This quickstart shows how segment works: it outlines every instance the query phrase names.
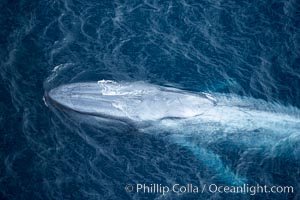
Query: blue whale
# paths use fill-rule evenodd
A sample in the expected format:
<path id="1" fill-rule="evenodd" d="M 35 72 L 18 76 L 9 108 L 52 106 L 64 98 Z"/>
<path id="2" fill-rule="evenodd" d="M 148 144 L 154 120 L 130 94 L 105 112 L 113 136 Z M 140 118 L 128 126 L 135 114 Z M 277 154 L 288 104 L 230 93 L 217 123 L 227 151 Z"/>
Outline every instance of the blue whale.
<path id="1" fill-rule="evenodd" d="M 46 99 L 51 104 L 80 113 L 90 115 L 100 116 L 104 118 L 124 121 L 135 125 L 141 132 L 150 133 L 168 132 L 167 138 L 171 141 L 188 149 L 200 160 L 213 170 L 215 174 L 224 180 L 228 183 L 238 185 L 245 183 L 247 180 L 226 166 L 219 155 L 202 147 L 205 143 L 235 134 L 234 138 L 244 145 L 250 148 L 270 148 L 270 154 L 276 152 L 276 146 L 287 141 L 299 138 L 300 122 L 300 113 L 297 108 L 290 106 L 283 106 L 278 103 L 270 103 L 263 100 L 256 99 L 249 97 L 242 97 L 230 94 L 206 93 L 194 93 L 183 90 L 170 87 L 160 86 L 144 82 L 116 82 L 108 80 L 88 83 L 75 83 L 60 86 L 49 91 L 46 95 Z"/>

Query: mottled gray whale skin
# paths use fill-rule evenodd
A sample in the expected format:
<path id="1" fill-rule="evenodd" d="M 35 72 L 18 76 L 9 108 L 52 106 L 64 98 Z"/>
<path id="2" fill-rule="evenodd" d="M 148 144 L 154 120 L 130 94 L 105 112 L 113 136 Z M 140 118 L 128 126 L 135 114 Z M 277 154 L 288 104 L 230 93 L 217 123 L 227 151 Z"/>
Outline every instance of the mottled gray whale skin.
<path id="1" fill-rule="evenodd" d="M 51 104 L 78 112 L 84 114 L 100 116 L 106 118 L 129 121 L 136 125 L 141 132 L 150 133 L 154 133 L 162 131 L 171 132 L 169 139 L 175 143 L 189 149 L 197 158 L 203 162 L 220 177 L 230 184 L 240 184 L 245 183 L 246 179 L 237 175 L 226 166 L 218 155 L 206 149 L 201 147 L 201 141 L 210 141 L 221 136 L 218 133 L 226 134 L 237 133 L 252 133 L 245 136 L 241 135 L 236 137 L 239 142 L 250 148 L 264 147 L 265 148 L 273 148 L 281 141 L 299 139 L 300 121 L 298 109 L 290 106 L 283 106 L 277 103 L 272 103 L 248 97 L 241 97 L 234 95 L 198 93 L 193 93 L 174 88 L 155 85 L 143 82 L 118 82 L 103 80 L 92 83 L 75 83 L 60 86 L 49 91 L 46 96 L 47 101 Z M 196 145 L 195 141 L 188 139 L 196 135 L 202 139 Z M 255 137 L 250 135 L 259 132 Z M 147 123 L 147 127 L 142 125 Z M 260 134 L 264 134 L 263 138 Z"/>
<path id="2" fill-rule="evenodd" d="M 152 85 L 144 82 L 122 83 L 118 83 L 111 81 L 99 81 L 96 83 L 77 83 L 60 86 L 60 87 L 53 89 L 47 94 L 49 99 L 56 104 L 81 113 L 99 115 L 109 116 L 117 118 L 127 118 L 134 121 L 156 121 L 165 118 L 187 118 L 196 116 L 201 114 L 210 107 L 214 106 L 214 101 L 204 94 L 193 94 L 177 89 Z"/>

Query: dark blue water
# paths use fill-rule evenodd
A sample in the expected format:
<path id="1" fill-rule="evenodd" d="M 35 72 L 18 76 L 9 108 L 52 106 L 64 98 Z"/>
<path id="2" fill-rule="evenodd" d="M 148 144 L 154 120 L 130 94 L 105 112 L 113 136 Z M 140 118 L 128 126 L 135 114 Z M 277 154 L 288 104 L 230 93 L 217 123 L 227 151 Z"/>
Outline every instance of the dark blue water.
<path id="1" fill-rule="evenodd" d="M 167 141 L 156 135 L 143 134 L 126 124 L 107 127 L 102 126 L 87 116 L 73 116 L 60 110 L 50 110 L 43 100 L 44 93 L 55 87 L 66 83 L 92 81 L 107 79 L 118 81 L 145 81 L 161 85 L 171 85 L 191 91 L 206 91 L 237 94 L 243 96 L 249 96 L 300 108 L 300 3 L 296 0 L 228 0 L 184 0 L 162 1 L 155 0 L 133 1 L 106 0 L 100 1 L 91 0 L 15 1 L 1 0 L 0 5 L 0 78 L 0 199 L 185 199 L 249 199 L 249 194 L 230 194 L 214 193 L 170 195 L 127 193 L 124 189 L 126 184 L 144 183 L 148 184 L 157 183 L 168 185 L 173 183 L 201 185 L 207 183 L 228 184 L 218 177 L 200 160 L 196 159 L 188 149 Z M 249 184 L 289 185 L 294 187 L 294 193 L 286 194 L 256 194 L 251 199 L 300 199 L 300 137 L 291 138 L 273 148 L 274 154 L 268 149 L 250 149 L 227 136 L 206 145 L 207 149 L 218 154 L 223 162 L 234 172 L 246 177 Z"/>

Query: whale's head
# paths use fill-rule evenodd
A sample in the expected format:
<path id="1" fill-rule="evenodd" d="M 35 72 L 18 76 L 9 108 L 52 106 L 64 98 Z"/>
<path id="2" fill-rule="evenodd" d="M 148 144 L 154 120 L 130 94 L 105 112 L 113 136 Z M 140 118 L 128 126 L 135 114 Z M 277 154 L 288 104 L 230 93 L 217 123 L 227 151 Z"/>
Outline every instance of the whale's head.
<path id="1" fill-rule="evenodd" d="M 63 85 L 49 91 L 46 96 L 49 103 L 75 111 L 79 113 L 119 118 L 129 119 L 133 121 L 153 121 L 165 118 L 187 118 L 199 115 L 214 106 L 214 100 L 205 94 L 198 94 L 186 93 L 185 91 L 173 88 L 153 85 L 143 82 L 131 82 L 118 83 L 111 81 L 103 81 L 105 80 L 92 83 L 78 83 Z"/>

